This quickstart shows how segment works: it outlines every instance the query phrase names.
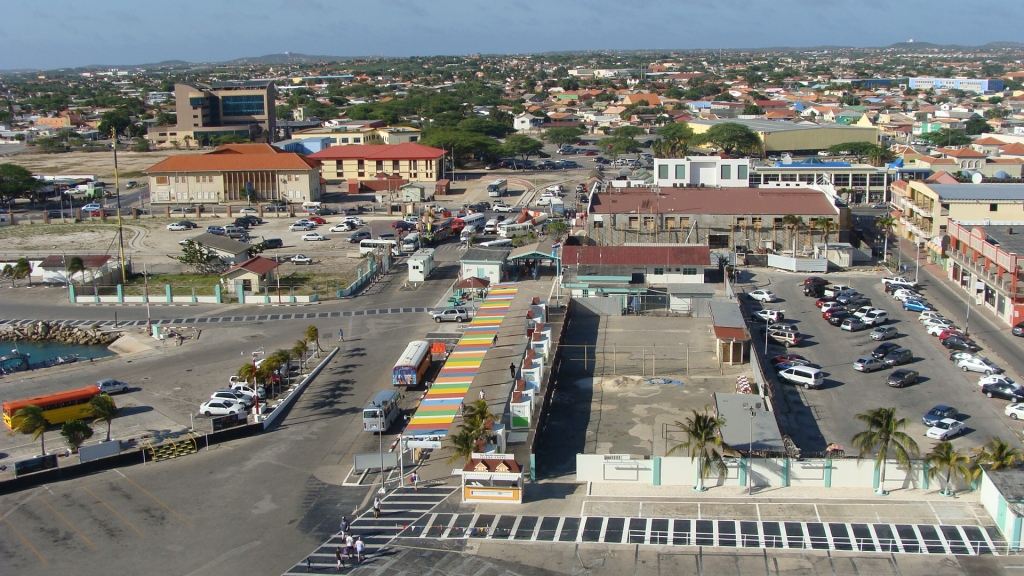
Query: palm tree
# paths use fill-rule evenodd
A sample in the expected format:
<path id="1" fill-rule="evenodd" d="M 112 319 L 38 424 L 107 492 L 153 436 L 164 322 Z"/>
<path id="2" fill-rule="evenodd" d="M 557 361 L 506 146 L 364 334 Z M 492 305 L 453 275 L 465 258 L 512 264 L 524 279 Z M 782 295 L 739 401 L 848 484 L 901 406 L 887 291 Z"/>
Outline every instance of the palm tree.
<path id="1" fill-rule="evenodd" d="M 313 325 L 311 325 L 306 328 L 305 333 L 305 338 L 307 342 L 315 343 L 315 350 L 318 358 L 319 357 L 319 353 L 322 349 L 319 343 L 319 333 L 317 327 Z"/>
<path id="2" fill-rule="evenodd" d="M 830 232 L 835 229 L 835 224 L 832 219 L 825 217 L 819 217 L 811 222 L 811 226 L 822 230 L 823 236 L 823 241 L 825 245 L 825 252 L 826 260 L 828 257 L 828 241 Z"/>
<path id="3" fill-rule="evenodd" d="M 66 272 L 69 281 L 77 273 L 82 273 L 82 280 L 84 283 L 84 274 L 86 270 L 86 267 L 82 258 L 77 256 L 74 256 L 68 262 Z"/>
<path id="4" fill-rule="evenodd" d="M 252 379 L 255 388 L 256 380 L 256 367 L 251 363 L 245 363 L 240 367 L 236 373 L 237 376 L 247 382 Z"/>
<path id="5" fill-rule="evenodd" d="M 880 229 L 884 236 L 883 262 L 888 254 L 888 244 L 889 236 L 896 226 L 897 220 L 887 214 L 887 215 L 876 218 L 875 225 Z"/>
<path id="6" fill-rule="evenodd" d="M 44 432 L 49 423 L 44 416 L 44 412 L 40 406 L 36 405 L 28 405 L 15 412 L 12 422 L 16 423 L 9 433 L 12 434 L 19 432 L 23 434 L 30 434 L 33 441 L 38 438 L 41 440 L 41 445 L 42 455 L 46 455 Z"/>
<path id="7" fill-rule="evenodd" d="M 105 394 L 101 394 L 92 398 L 90 404 L 94 418 L 93 423 L 105 422 L 108 428 L 106 438 L 107 443 L 111 440 L 111 426 L 112 420 L 116 417 L 120 410 L 109 395 Z"/>
<path id="8" fill-rule="evenodd" d="M 1020 450 L 1012 447 L 1009 443 L 1005 442 L 1001 438 L 988 436 L 986 444 L 981 448 L 976 451 L 976 460 L 978 464 L 986 466 L 992 470 L 1015 468 L 1024 460 L 1024 456 Z"/>
<path id="9" fill-rule="evenodd" d="M 493 421 L 497 419 L 496 415 L 490 412 L 486 399 L 478 399 L 467 406 L 464 411 L 463 418 L 466 426 L 476 431 L 478 438 L 485 435 L 485 425 L 488 420 Z"/>
<path id="10" fill-rule="evenodd" d="M 896 159 L 896 155 L 889 149 L 881 144 L 877 144 L 866 151 L 866 156 L 870 164 L 876 167 L 880 167 Z"/>
<path id="11" fill-rule="evenodd" d="M 875 466 L 879 473 L 878 495 L 887 495 L 884 489 L 885 463 L 890 451 L 894 451 L 897 461 L 904 466 L 910 466 L 910 456 L 918 456 L 920 452 L 915 440 L 902 431 L 908 423 L 907 418 L 896 418 L 896 408 L 877 408 L 866 413 L 858 414 L 854 417 L 868 425 L 868 429 L 853 436 L 851 443 L 860 449 L 858 456 L 858 462 L 872 451 L 877 449 L 878 453 L 875 459 Z"/>
<path id="12" fill-rule="evenodd" d="M 944 488 L 939 492 L 945 496 L 952 496 L 955 492 L 953 488 L 953 483 L 957 478 L 970 479 L 977 474 L 972 469 L 970 457 L 954 448 L 950 441 L 940 441 L 925 458 L 929 466 L 928 478 L 933 479 L 944 473 Z"/>
<path id="13" fill-rule="evenodd" d="M 297 340 L 295 344 L 292 348 L 292 355 L 297 359 L 301 361 L 301 366 L 305 367 L 305 361 L 308 350 L 308 345 L 306 341 L 302 340 Z"/>
<path id="14" fill-rule="evenodd" d="M 186 149 L 190 149 L 190 144 L 193 139 L 190 135 L 186 135 L 182 138 L 185 144 Z"/>
<path id="15" fill-rule="evenodd" d="M 791 232 L 791 234 L 793 241 L 793 252 L 792 256 L 796 258 L 796 248 L 798 232 L 800 228 L 804 227 L 805 223 L 802 217 L 791 214 L 788 214 L 783 217 L 782 222 Z"/>
<path id="16" fill-rule="evenodd" d="M 706 406 L 703 412 L 692 411 L 692 416 L 687 417 L 685 424 L 677 421 L 676 425 L 682 429 L 688 439 L 672 448 L 666 454 L 671 454 L 681 448 L 687 450 L 692 462 L 696 459 L 698 464 L 696 491 L 705 491 L 704 478 L 709 477 L 713 467 L 717 471 L 719 478 L 727 473 L 727 467 L 722 455 L 734 453 L 732 448 L 725 444 L 721 437 L 721 429 L 725 423 L 725 419 L 710 413 L 710 406 Z"/>
<path id="17" fill-rule="evenodd" d="M 17 260 L 12 270 L 12 287 L 14 278 L 29 278 L 29 286 L 31 286 L 31 272 L 32 268 L 30 263 L 27 258 L 23 257 Z"/>
<path id="18" fill-rule="evenodd" d="M 94 432 L 88 424 L 81 420 L 69 420 L 63 423 L 60 434 L 64 437 L 69 447 L 76 453 L 81 445 L 92 436 Z"/>
<path id="19" fill-rule="evenodd" d="M 459 433 L 449 438 L 449 445 L 444 449 L 453 453 L 445 462 L 449 464 L 462 460 L 468 463 L 476 449 L 477 441 L 478 437 L 475 431 L 464 425 Z"/>

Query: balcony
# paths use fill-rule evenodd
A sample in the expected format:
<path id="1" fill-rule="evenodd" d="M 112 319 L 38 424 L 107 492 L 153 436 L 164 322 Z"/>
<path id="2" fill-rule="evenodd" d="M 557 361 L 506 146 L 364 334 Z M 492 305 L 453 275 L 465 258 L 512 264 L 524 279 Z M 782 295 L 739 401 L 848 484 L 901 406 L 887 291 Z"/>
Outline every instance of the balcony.
<path id="1" fill-rule="evenodd" d="M 933 211 L 918 204 L 911 201 L 907 203 L 915 212 L 924 217 L 931 218 L 933 217 Z"/>
<path id="2" fill-rule="evenodd" d="M 931 232 L 921 227 L 911 220 L 904 216 L 899 219 L 900 222 L 906 230 L 916 237 L 926 241 L 932 237 Z"/>
<path id="3" fill-rule="evenodd" d="M 1004 278 L 1000 279 L 994 268 L 985 269 L 983 265 L 973 261 L 969 255 L 965 255 L 955 250 L 951 250 L 949 256 L 963 268 L 968 270 L 978 278 L 984 280 L 986 283 L 1012 298 L 1019 298 L 1024 296 L 1024 282 L 1019 280 L 1016 292 L 1012 292 L 1013 288 L 1009 272 L 1004 274 Z"/>

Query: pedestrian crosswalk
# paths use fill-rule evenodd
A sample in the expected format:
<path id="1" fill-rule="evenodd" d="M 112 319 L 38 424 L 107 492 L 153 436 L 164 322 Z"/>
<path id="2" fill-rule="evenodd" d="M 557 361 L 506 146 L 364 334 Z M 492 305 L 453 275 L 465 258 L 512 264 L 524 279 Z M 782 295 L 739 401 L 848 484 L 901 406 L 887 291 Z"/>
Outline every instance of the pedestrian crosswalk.
<path id="1" fill-rule="evenodd" d="M 151 325 L 192 325 L 254 322 L 328 318 L 339 318 L 395 314 L 426 313 L 430 309 L 423 307 L 403 307 L 399 308 L 385 308 L 351 311 L 250 315 L 236 316 L 164 318 L 145 320 L 124 320 L 116 322 L 117 327 L 130 327 Z M 114 320 L 51 320 L 29 319 L 6 319 L 0 318 L 0 325 L 26 325 L 42 322 L 54 323 L 76 327 L 85 326 L 114 327 Z"/>
<path id="2" fill-rule="evenodd" d="M 350 521 L 350 532 L 355 536 L 361 537 L 366 546 L 365 552 L 366 558 L 365 563 L 373 563 L 383 549 L 399 534 L 418 522 L 422 523 L 428 512 L 455 492 L 455 487 L 447 486 L 422 486 L 417 490 L 405 487 L 397 489 L 389 493 L 382 499 L 381 515 L 376 519 L 370 509 Z M 334 535 L 284 574 L 304 574 L 310 570 L 317 571 L 336 568 L 336 548 L 345 544 L 344 539 L 339 532 Z"/>
<path id="3" fill-rule="evenodd" d="M 430 513 L 422 521 L 404 528 L 395 536 L 398 542 L 425 538 L 442 539 L 478 538 L 496 540 L 580 543 L 596 543 L 739 548 L 760 548 L 920 554 L 985 555 L 1006 553 L 1007 547 L 995 526 L 904 524 L 779 521 L 752 521 L 652 518 L 531 516 Z"/>

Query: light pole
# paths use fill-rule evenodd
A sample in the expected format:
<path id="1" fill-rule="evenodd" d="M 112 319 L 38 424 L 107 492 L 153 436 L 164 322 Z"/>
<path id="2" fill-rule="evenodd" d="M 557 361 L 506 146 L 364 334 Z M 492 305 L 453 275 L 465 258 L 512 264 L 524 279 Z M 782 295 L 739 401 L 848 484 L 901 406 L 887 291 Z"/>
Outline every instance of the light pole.
<path id="1" fill-rule="evenodd" d="M 69 280 L 65 249 L 60 248 L 62 255 L 62 265 L 64 269 L 64 273 L 65 285 L 69 285 Z M 52 249 L 56 249 L 59 247 L 55 244 Z"/>
<path id="2" fill-rule="evenodd" d="M 757 412 L 761 407 L 761 403 L 757 402 L 752 405 L 748 405 L 744 404 L 744 407 L 748 409 L 750 413 L 749 426 L 749 437 L 747 461 L 747 467 L 748 471 L 747 475 L 748 489 L 748 495 L 752 495 L 753 482 L 752 461 L 753 457 L 752 442 L 752 427 L 753 421 Z"/>
<path id="3" fill-rule="evenodd" d="M 919 281 L 920 261 L 920 237 L 915 235 L 916 253 L 916 259 L 915 280 L 915 284 Z"/>

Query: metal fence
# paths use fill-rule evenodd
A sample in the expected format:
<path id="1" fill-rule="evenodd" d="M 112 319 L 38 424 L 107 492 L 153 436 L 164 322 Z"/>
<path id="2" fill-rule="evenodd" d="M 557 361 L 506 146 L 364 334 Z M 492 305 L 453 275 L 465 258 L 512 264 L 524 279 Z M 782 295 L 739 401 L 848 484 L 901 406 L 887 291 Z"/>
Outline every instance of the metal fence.
<path id="1" fill-rule="evenodd" d="M 690 366 L 690 346 L 625 346 L 615 345 L 609 346 L 562 344 L 560 348 L 561 360 L 561 370 L 562 374 L 599 376 L 620 375 L 654 377 L 658 375 L 688 375 Z M 694 355 L 700 352 L 694 349 Z"/>

